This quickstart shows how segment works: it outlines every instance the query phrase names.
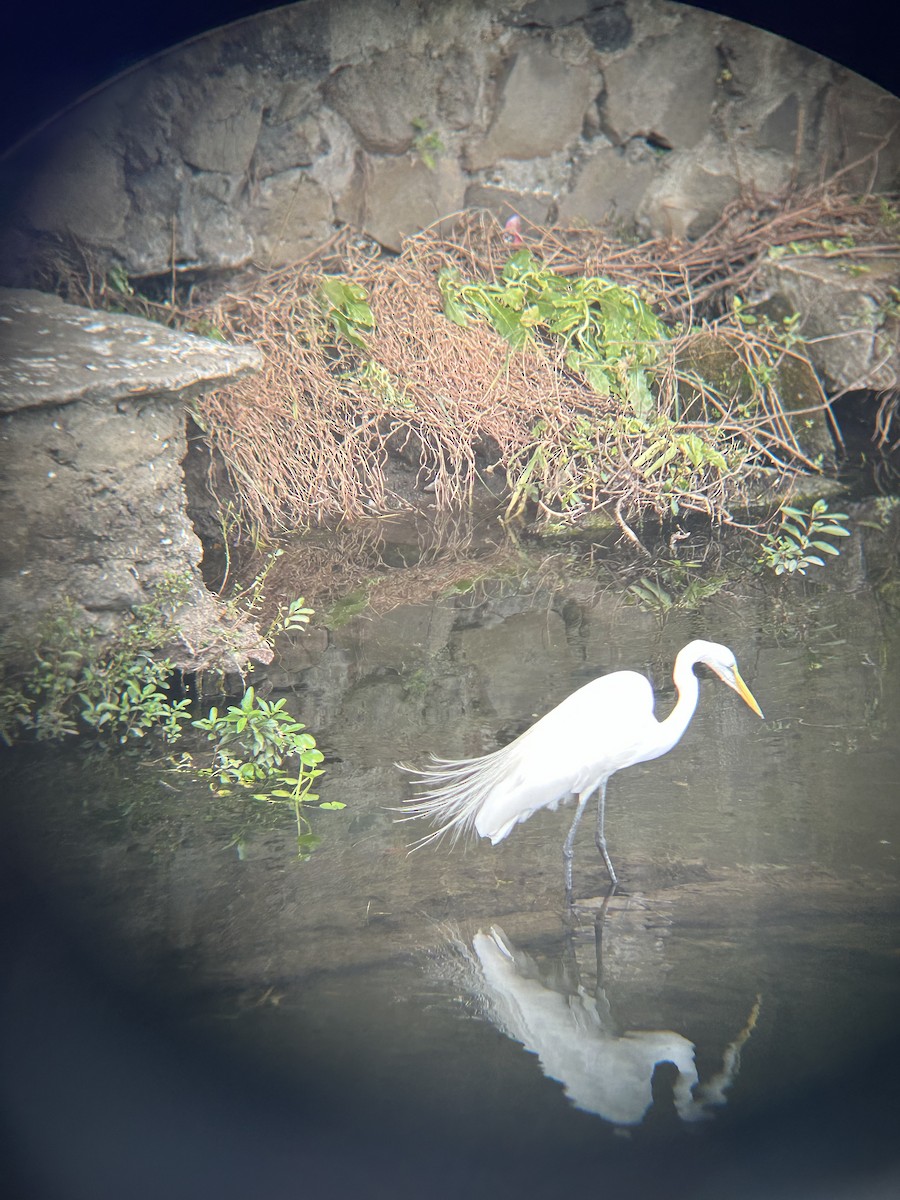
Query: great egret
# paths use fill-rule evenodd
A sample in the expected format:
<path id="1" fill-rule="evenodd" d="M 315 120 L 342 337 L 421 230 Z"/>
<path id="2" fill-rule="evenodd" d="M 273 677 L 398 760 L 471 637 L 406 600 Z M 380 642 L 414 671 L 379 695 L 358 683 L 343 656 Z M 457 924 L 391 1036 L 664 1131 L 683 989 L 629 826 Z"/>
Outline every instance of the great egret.
<path id="1" fill-rule="evenodd" d="M 599 790 L 598 819 L 595 839 L 613 885 L 619 882 L 607 849 L 604 829 L 606 783 L 620 769 L 664 755 L 680 741 L 695 711 L 699 695 L 699 681 L 692 668 L 703 662 L 762 718 L 760 707 L 741 677 L 732 650 L 717 643 L 695 639 L 677 654 L 672 672 L 679 699 L 669 716 L 662 721 L 655 719 L 653 687 L 644 676 L 632 671 L 620 671 L 595 679 L 574 692 L 509 745 L 481 757 L 458 760 L 433 759 L 432 765 L 413 770 L 425 790 L 404 805 L 404 819 L 429 818 L 439 827 L 413 845 L 417 849 L 450 832 L 453 841 L 473 830 L 497 845 L 519 823 L 541 808 L 556 809 L 560 802 L 575 796 L 578 806 L 564 845 L 566 891 L 571 896 L 575 833 L 589 798 Z"/>

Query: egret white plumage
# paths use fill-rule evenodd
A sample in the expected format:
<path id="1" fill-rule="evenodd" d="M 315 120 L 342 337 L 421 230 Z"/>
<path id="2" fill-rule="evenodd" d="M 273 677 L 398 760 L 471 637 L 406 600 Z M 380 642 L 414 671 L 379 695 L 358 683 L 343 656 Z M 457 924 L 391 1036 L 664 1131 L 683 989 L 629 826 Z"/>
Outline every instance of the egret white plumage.
<path id="1" fill-rule="evenodd" d="M 604 827 L 606 786 L 610 776 L 620 769 L 664 755 L 680 741 L 695 711 L 699 696 L 699 682 L 693 667 L 703 662 L 762 718 L 762 711 L 740 674 L 733 651 L 717 643 L 695 639 L 677 654 L 672 675 L 679 698 L 670 714 L 660 722 L 654 715 L 654 692 L 647 677 L 632 671 L 621 671 L 597 678 L 575 691 L 509 745 L 480 757 L 457 760 L 435 759 L 423 769 L 403 768 L 419 776 L 423 791 L 404 805 L 404 819 L 429 818 L 439 826 L 413 845 L 417 849 L 449 833 L 453 840 L 473 831 L 497 844 L 519 823 L 543 807 L 555 810 L 560 803 L 575 797 L 578 806 L 563 848 L 567 894 L 571 896 L 575 834 L 589 798 L 599 792 L 596 842 L 613 885 L 619 882 L 607 849 Z"/>

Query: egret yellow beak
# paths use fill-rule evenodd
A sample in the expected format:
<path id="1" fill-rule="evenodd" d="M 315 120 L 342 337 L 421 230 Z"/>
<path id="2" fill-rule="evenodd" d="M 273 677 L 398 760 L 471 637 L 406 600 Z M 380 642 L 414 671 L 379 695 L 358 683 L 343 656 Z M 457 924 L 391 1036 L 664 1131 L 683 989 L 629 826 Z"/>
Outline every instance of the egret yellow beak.
<path id="1" fill-rule="evenodd" d="M 737 668 L 735 666 L 733 686 L 738 693 L 749 707 L 761 718 L 763 718 L 763 714 L 757 702 L 742 678 Z"/>

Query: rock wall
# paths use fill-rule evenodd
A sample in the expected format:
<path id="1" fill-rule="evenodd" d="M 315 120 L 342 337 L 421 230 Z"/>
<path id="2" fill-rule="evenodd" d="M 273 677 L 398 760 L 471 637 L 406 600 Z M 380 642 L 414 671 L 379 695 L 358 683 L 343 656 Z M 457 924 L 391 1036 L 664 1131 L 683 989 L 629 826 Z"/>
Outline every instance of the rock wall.
<path id="1" fill-rule="evenodd" d="M 131 71 L 51 125 L 0 166 L 0 283 L 18 289 L 45 286 L 59 257 L 74 253 L 83 266 L 140 278 L 277 267 L 315 250 L 345 224 L 396 250 L 404 237 L 465 207 L 487 207 L 504 220 L 513 210 L 538 223 L 612 221 L 648 234 L 695 236 L 707 229 L 742 188 L 768 192 L 842 171 L 849 186 L 887 191 L 900 177 L 900 100 L 800 47 L 730 19 L 660 0 L 305 0 L 211 33 Z M 252 368 L 254 355 L 120 316 L 87 313 L 35 292 L 7 293 L 0 316 L 0 462 L 6 539 L 0 562 L 0 619 L 40 610 L 65 591 L 102 625 L 142 600 L 163 573 L 186 571 L 194 581 L 195 628 L 210 630 L 217 615 L 196 571 L 202 550 L 186 512 L 183 477 L 185 396 Z M 823 370 L 845 387 L 885 349 L 867 296 L 852 311 L 870 315 L 848 377 L 840 356 Z M 222 645 L 237 645 L 236 634 L 224 630 Z"/>
<path id="2" fill-rule="evenodd" d="M 190 670 L 214 663 L 235 671 L 250 658 L 268 661 L 272 653 L 251 628 L 225 630 L 217 604 L 206 590 L 198 570 L 203 549 L 187 515 L 181 463 L 186 454 L 185 405 L 191 397 L 258 368 L 260 355 L 254 348 L 228 346 L 128 316 L 93 312 L 34 291 L 0 289 L 0 508 L 5 526 L 0 558 L 0 627 L 31 622 L 64 597 L 73 600 L 101 633 L 112 631 L 123 614 L 153 597 L 155 587 L 171 574 L 189 580 L 189 589 L 177 621 L 186 636 L 170 648 L 178 665 Z M 221 649 L 206 660 L 198 649 L 219 637 Z"/>
<path id="3" fill-rule="evenodd" d="M 130 72 L 51 127 L 6 166 L 7 191 L 15 197 L 0 234 L 0 282 L 26 287 L 41 279 L 42 258 L 73 241 L 133 276 L 282 265 L 316 248 L 346 222 L 393 250 L 403 237 L 465 206 L 486 206 L 504 218 L 514 209 L 533 221 L 595 222 L 609 218 L 648 233 L 694 236 L 703 232 L 743 187 L 767 192 L 845 169 L 851 186 L 895 187 L 900 166 L 900 101 L 854 74 L 796 45 L 724 17 L 660 0 L 306 0 L 212 33 Z"/>

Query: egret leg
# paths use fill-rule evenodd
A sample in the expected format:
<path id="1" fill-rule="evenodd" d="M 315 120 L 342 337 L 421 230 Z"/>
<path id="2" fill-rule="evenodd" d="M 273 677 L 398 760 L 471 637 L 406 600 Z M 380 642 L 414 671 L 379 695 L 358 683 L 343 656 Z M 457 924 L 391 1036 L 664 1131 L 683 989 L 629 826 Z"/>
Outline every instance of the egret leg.
<path id="1" fill-rule="evenodd" d="M 585 793 L 578 796 L 578 806 L 570 829 L 564 844 L 563 853 L 565 868 L 565 879 L 567 900 L 571 902 L 573 890 L 573 867 L 575 835 L 590 793 Z"/>
<path id="2" fill-rule="evenodd" d="M 607 781 L 603 780 L 599 788 L 598 811 L 598 820 L 595 840 L 598 849 L 604 860 L 612 886 L 618 885 L 618 879 L 608 852 L 604 830 L 605 822 L 605 802 Z"/>

